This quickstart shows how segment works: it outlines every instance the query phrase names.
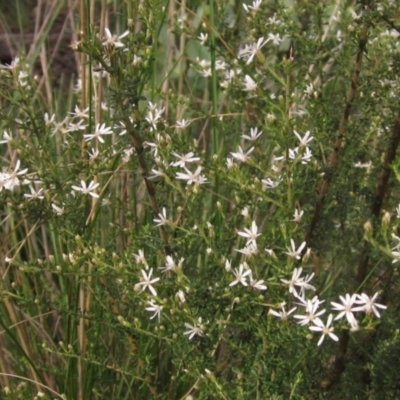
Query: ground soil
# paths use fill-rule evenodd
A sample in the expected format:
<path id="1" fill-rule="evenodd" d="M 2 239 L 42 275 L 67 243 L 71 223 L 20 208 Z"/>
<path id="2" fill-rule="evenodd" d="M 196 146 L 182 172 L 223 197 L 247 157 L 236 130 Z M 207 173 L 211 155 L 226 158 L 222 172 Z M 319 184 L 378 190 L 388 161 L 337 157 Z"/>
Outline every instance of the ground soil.
<path id="1" fill-rule="evenodd" d="M 9 64 L 16 55 L 23 51 L 27 53 L 34 40 L 35 23 L 38 9 L 38 0 L 19 0 L 20 6 L 19 12 L 16 8 L 16 2 L 0 2 L 0 62 L 3 64 Z M 63 79 L 67 84 L 72 78 L 76 78 L 77 74 L 75 56 L 70 46 L 72 39 L 72 30 L 69 21 L 69 11 L 66 7 L 59 12 L 43 45 L 46 46 L 47 58 L 50 62 L 50 70 L 48 71 L 55 85 L 59 84 Z M 42 76 L 43 70 L 40 62 L 37 58 L 36 60 L 28 60 L 34 62 L 34 73 Z M 42 16 L 45 12 L 45 7 L 50 5 L 42 2 Z"/>

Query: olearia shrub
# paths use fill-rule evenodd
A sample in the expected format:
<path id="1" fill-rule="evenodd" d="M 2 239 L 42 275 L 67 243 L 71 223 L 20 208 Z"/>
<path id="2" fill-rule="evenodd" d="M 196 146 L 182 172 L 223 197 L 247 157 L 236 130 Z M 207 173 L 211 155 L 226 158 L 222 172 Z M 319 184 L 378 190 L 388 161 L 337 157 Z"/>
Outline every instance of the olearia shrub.
<path id="1" fill-rule="evenodd" d="M 30 72 L 31 62 L 23 54 L 1 70 L 0 105 L 2 170 L 0 174 L 1 246 L 0 379 L 5 398 L 124 399 L 379 399 L 399 397 L 400 388 L 395 367 L 399 353 L 399 299 L 400 205 L 398 148 L 400 137 L 399 81 L 399 3 L 394 1 L 256 1 L 244 4 L 221 1 L 177 3 L 152 0 L 142 2 L 128 1 L 108 6 L 98 1 L 80 1 L 79 37 L 72 45 L 80 62 L 80 78 L 71 92 L 46 97 Z M 97 21 L 90 10 L 104 6 Z"/>

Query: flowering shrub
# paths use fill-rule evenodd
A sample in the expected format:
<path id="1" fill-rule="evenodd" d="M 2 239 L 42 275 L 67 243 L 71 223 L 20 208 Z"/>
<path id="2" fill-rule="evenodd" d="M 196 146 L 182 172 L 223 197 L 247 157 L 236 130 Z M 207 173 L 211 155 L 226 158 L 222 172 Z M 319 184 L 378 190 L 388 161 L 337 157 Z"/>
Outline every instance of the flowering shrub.
<path id="1" fill-rule="evenodd" d="M 82 38 L 72 45 L 81 59 L 82 76 L 66 102 L 62 96 L 55 105 L 43 96 L 22 57 L 1 68 L 1 114 L 3 169 L 0 175 L 0 200 L 2 204 L 2 343 L 12 357 L 2 355 L 0 365 L 5 395 L 20 392 L 69 399 L 100 398 L 221 399 L 312 398 L 330 393 L 330 398 L 397 396 L 400 389 L 393 378 L 382 390 L 382 355 L 398 344 L 397 287 L 400 238 L 396 235 L 400 213 L 396 154 L 400 136 L 400 114 L 396 98 L 399 48 L 396 1 L 355 4 L 301 1 L 286 5 L 258 0 L 235 10 L 229 2 L 182 6 L 153 2 L 121 5 L 123 33 L 89 24 L 82 14 Z"/>

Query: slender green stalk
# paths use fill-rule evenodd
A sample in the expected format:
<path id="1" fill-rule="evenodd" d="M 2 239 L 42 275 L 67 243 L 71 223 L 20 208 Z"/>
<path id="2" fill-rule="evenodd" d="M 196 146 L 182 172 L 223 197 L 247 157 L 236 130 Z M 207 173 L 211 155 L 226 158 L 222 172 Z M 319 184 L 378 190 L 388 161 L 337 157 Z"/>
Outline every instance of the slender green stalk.
<path id="1" fill-rule="evenodd" d="M 211 86 L 212 108 L 211 133 L 212 131 L 212 143 L 211 154 L 219 155 L 219 148 L 220 142 L 217 116 L 218 112 L 218 100 L 219 102 L 218 93 L 217 81 L 216 62 L 216 39 L 215 35 L 216 29 L 215 22 L 215 18 L 214 14 L 215 10 L 214 0 L 209 0 L 210 24 L 210 45 L 211 67 Z M 216 191 L 218 191 L 218 186 L 216 183 Z"/>

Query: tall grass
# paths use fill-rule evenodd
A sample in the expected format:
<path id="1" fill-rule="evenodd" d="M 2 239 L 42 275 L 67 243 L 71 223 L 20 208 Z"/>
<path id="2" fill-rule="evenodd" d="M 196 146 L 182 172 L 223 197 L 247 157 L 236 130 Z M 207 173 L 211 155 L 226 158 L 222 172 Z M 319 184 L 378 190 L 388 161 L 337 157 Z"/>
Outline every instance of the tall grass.
<path id="1" fill-rule="evenodd" d="M 400 137 L 400 116 L 396 99 L 398 46 L 397 5 L 389 1 L 367 4 L 339 0 L 331 4 L 317 1 L 236 3 L 212 0 L 208 2 L 71 0 L 55 2 L 38 0 L 34 15 L 20 0 L 15 5 L 20 27 L 19 41 L 28 41 L 28 47 L 18 53 L 19 61 L 0 70 L 0 126 L 3 136 L 1 147 L 3 170 L 0 176 L 1 236 L 0 382 L 4 398 L 125 399 L 171 399 L 395 398 L 399 391 L 396 374 L 389 365 L 398 355 L 398 262 L 400 243 L 397 233 L 399 209 L 397 149 Z M 54 42 L 54 25 L 58 23 L 71 40 L 71 56 L 77 76 L 59 76 L 54 68 L 63 45 L 63 35 Z M 36 17 L 30 33 L 23 29 L 27 14 Z"/>

